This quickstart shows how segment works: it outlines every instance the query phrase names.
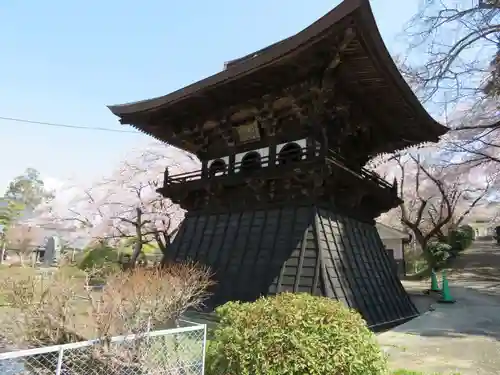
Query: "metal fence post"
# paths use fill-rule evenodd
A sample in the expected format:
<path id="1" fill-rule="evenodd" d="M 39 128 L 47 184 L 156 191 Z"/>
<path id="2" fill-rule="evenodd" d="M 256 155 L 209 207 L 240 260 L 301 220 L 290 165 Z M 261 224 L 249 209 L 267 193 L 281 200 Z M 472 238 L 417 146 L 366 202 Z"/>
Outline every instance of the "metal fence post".
<path id="1" fill-rule="evenodd" d="M 202 347 L 202 360 L 201 375 L 204 375 L 205 373 L 205 364 L 206 352 L 207 334 L 207 324 L 204 324 L 204 329 Z"/>
<path id="2" fill-rule="evenodd" d="M 63 356 L 64 350 L 62 346 L 59 350 L 58 360 L 56 370 L 56 375 L 60 375 L 61 373 L 62 364 L 63 360 Z"/>
<path id="3" fill-rule="evenodd" d="M 146 343 L 149 344 L 149 340 L 151 329 L 151 317 L 148 317 L 147 327 L 146 332 Z"/>

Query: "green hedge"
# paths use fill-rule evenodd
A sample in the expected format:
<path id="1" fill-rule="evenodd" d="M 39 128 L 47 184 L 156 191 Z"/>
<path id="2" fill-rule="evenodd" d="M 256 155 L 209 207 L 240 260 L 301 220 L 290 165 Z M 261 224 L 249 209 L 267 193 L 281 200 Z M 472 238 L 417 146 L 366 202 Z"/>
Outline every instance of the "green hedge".
<path id="1" fill-rule="evenodd" d="M 117 263 L 119 259 L 119 254 L 115 248 L 109 246 L 103 245 L 94 247 L 85 250 L 82 258 L 78 265 L 80 269 L 85 270 L 91 269 L 92 267 L 98 268 L 110 265 L 110 264 Z"/>
<path id="2" fill-rule="evenodd" d="M 468 248 L 472 243 L 474 239 L 475 235 L 473 228 L 469 226 L 465 225 L 455 230 L 450 231 L 448 238 L 448 243 L 451 247 L 451 253 L 456 254 Z"/>
<path id="3" fill-rule="evenodd" d="M 262 298 L 252 303 L 244 303 L 230 302 L 218 308 L 216 312 L 220 320 L 207 351 L 207 375 L 237 374 L 242 375 L 301 375 L 305 374 L 318 375 L 328 374 L 359 375 L 379 375 L 387 373 L 387 364 L 385 356 L 377 344 L 374 335 L 367 327 L 365 322 L 357 312 L 347 308 L 340 302 L 330 299 L 303 294 L 282 293 L 274 297 Z"/>
<path id="4" fill-rule="evenodd" d="M 83 257 L 78 264 L 78 268 L 85 271 L 94 269 L 99 271 L 94 273 L 90 284 L 100 285 L 105 283 L 107 276 L 120 270 L 119 255 L 115 248 L 105 245 L 100 245 L 95 247 L 87 249 L 84 252 Z"/>
<path id="5" fill-rule="evenodd" d="M 467 225 L 465 225 L 454 230 L 450 231 L 446 240 L 448 242 L 432 242 L 428 244 L 427 248 L 434 260 L 434 265 L 438 267 L 443 266 L 449 258 L 455 256 L 462 251 L 468 248 L 473 242 L 475 234 L 473 228 Z"/>
<path id="6" fill-rule="evenodd" d="M 464 225 L 460 227 L 463 231 L 465 231 L 470 239 L 471 244 L 475 239 L 476 233 L 474 229 L 474 228 L 469 225 Z"/>
<path id="7" fill-rule="evenodd" d="M 433 260 L 434 266 L 439 267 L 445 264 L 447 260 L 450 256 L 452 252 L 452 246 L 446 243 L 442 242 L 432 242 L 427 245 L 427 249 L 432 256 Z"/>

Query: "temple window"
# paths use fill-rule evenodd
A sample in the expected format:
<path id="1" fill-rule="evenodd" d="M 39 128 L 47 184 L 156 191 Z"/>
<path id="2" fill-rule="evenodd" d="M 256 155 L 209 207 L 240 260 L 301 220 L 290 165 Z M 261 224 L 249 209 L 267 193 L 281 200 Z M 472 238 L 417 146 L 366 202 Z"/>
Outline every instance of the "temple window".
<path id="1" fill-rule="evenodd" d="M 302 148 L 298 143 L 292 142 L 287 144 L 279 151 L 278 156 L 278 165 L 285 165 L 296 162 L 300 161 L 302 158 Z"/>
<path id="2" fill-rule="evenodd" d="M 227 170 L 227 166 L 224 160 L 220 159 L 215 159 L 210 165 L 208 171 L 209 171 L 209 175 L 210 177 L 223 175 L 226 171 Z"/>
<path id="3" fill-rule="evenodd" d="M 241 165 L 240 169 L 242 172 L 246 172 L 256 170 L 262 167 L 261 159 L 261 155 L 257 152 L 255 151 L 251 151 L 244 155 L 241 162 Z"/>

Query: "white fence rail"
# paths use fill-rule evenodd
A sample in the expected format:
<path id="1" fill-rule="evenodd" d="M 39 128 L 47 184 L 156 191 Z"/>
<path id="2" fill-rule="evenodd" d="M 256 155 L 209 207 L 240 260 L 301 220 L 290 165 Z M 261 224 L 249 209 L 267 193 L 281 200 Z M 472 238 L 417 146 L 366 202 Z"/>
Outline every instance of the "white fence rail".
<path id="1" fill-rule="evenodd" d="M 0 374 L 5 375 L 131 375 L 204 375 L 204 370 L 206 339 L 206 325 L 196 324 L 191 326 L 171 329 L 154 331 L 143 334 L 113 337 L 108 340 L 93 340 L 54 346 L 0 353 Z"/>

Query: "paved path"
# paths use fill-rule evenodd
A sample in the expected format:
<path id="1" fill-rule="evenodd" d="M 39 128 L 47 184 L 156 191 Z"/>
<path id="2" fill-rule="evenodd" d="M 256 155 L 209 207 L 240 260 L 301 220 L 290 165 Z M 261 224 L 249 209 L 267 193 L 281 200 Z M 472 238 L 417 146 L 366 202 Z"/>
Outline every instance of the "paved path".
<path id="1" fill-rule="evenodd" d="M 449 272 L 449 276 L 452 296 L 458 301 L 454 304 L 448 305 L 434 303 L 430 311 L 415 319 L 390 331 L 378 335 L 379 342 L 388 353 L 392 368 L 406 368 L 432 374 L 436 372 L 444 374 L 477 375 L 500 374 L 500 248 L 491 243 L 477 242 L 473 247 L 457 258 Z M 429 287 L 429 283 L 404 282 L 406 288 L 413 292 L 422 291 Z"/>

